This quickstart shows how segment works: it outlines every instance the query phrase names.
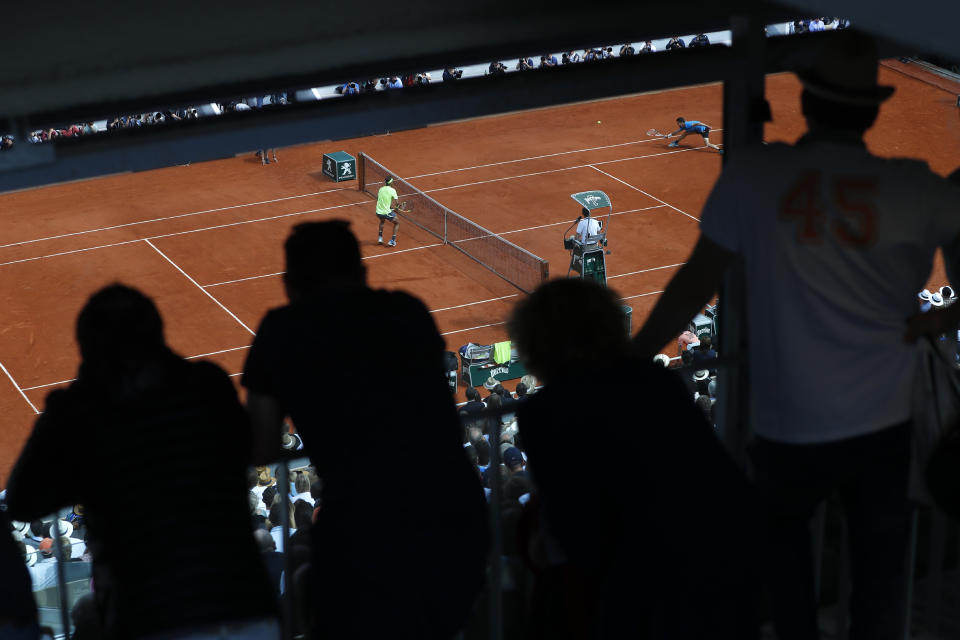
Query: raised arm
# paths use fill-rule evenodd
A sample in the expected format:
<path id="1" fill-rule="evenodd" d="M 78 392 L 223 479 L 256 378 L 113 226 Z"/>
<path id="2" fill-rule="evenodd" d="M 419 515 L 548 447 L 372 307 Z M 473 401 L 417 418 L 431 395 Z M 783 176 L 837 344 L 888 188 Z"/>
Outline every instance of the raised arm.
<path id="1" fill-rule="evenodd" d="M 732 261 L 736 254 L 720 246 L 702 234 L 689 259 L 677 272 L 668 284 L 646 322 L 633 339 L 633 350 L 640 357 L 651 358 L 670 340 L 684 329 L 685 325 L 707 304 L 719 288 L 726 268 Z"/>
<path id="2" fill-rule="evenodd" d="M 282 450 L 281 440 L 284 414 L 279 402 L 275 397 L 252 391 L 248 391 L 246 408 L 252 424 L 253 436 L 253 464 L 264 464 L 275 461 L 280 458 Z"/>

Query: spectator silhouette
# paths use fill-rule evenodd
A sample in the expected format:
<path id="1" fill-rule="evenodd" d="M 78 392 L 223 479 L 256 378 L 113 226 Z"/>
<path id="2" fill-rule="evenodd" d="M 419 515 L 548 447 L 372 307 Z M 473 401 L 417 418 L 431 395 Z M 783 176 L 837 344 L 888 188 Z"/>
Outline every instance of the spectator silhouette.
<path id="1" fill-rule="evenodd" d="M 687 262 L 674 276 L 634 342 L 639 354 L 652 354 L 709 301 L 736 255 L 742 256 L 746 269 L 747 324 L 751 329 L 749 360 L 751 407 L 756 434 L 750 453 L 767 529 L 766 578 L 777 637 L 810 640 L 819 637 L 812 551 L 808 522 L 821 501 L 838 492 L 846 515 L 851 571 L 850 638 L 905 638 L 908 615 L 909 546 L 912 508 L 908 496 L 914 372 L 918 369 L 920 351 L 908 342 L 921 334 L 955 329 L 957 317 L 948 310 L 916 315 L 916 293 L 929 276 L 934 253 L 939 245 L 952 283 L 960 271 L 960 221 L 956 214 L 960 194 L 921 161 L 873 157 L 862 141 L 893 89 L 879 85 L 876 45 L 868 36 L 845 30 L 821 44 L 807 68 L 797 72 L 803 85 L 801 105 L 810 130 L 793 146 L 778 144 L 748 146 L 726 165 L 702 212 L 700 239 Z"/>
<path id="2" fill-rule="evenodd" d="M 51 392 L 8 481 L 7 500 L 10 516 L 27 521 L 69 505 L 84 504 L 98 610 L 108 638 L 135 639 L 161 633 L 176 639 L 208 626 L 230 624 L 232 638 L 279 638 L 275 606 L 250 530 L 245 470 L 252 444 L 249 424 L 228 376 L 213 363 L 187 361 L 174 354 L 164 342 L 162 319 L 152 301 L 136 290 L 114 284 L 94 294 L 78 315 L 76 333 L 82 359 L 77 378 L 68 388 Z M 80 459 L 85 470 L 65 482 L 49 470 L 74 468 Z M 199 432 L 219 444 L 216 449 L 196 445 Z M 195 536 L 172 536 L 188 522 Z M 130 544 L 130 522 L 137 523 L 136 544 Z M 139 482 L 116 482 L 117 478 L 133 478 Z M 176 505 L 176 509 L 162 509 L 156 505 Z"/>
<path id="3" fill-rule="evenodd" d="M 368 288 L 358 244 L 345 221 L 298 224 L 285 243 L 286 265 L 284 281 L 290 304 L 270 311 L 262 321 L 247 360 L 243 379 L 258 441 L 258 457 L 265 460 L 277 454 L 283 416 L 292 417 L 323 486 L 323 505 L 311 530 L 313 549 L 313 638 L 449 638 L 462 626 L 483 583 L 488 539 L 485 503 L 481 486 L 464 453 L 460 425 L 444 372 L 444 343 L 423 303 L 407 294 Z M 418 393 L 401 401 L 370 380 L 371 364 L 382 359 L 382 337 L 402 341 L 404 377 Z M 316 394 L 330 373 L 322 363 L 330 364 L 344 383 L 335 403 L 321 402 Z"/>
<path id="4" fill-rule="evenodd" d="M 256 529 L 252 532 L 258 548 L 262 556 L 262 560 L 268 572 L 270 584 L 275 596 L 279 598 L 281 594 L 281 579 L 284 569 L 284 559 L 282 553 L 277 551 L 277 547 L 274 537 L 264 529 Z"/>
<path id="5" fill-rule="evenodd" d="M 749 550 L 752 510 L 747 483 L 694 405 L 680 379 L 649 360 L 629 360 L 620 301 L 613 292 L 589 280 L 569 279 L 549 281 L 516 307 L 507 326 L 527 369 L 543 383 L 543 389 L 517 406 L 518 422 L 547 525 L 569 560 L 571 600 L 580 604 L 567 609 L 569 627 L 590 638 L 665 637 L 746 639 L 758 635 L 753 608 L 756 580 Z M 604 471 L 598 482 L 576 469 L 595 469 L 597 450 L 602 451 Z M 576 457 L 586 432 L 593 444 L 582 458 Z M 604 393 L 599 397 L 586 381 L 603 381 Z"/>

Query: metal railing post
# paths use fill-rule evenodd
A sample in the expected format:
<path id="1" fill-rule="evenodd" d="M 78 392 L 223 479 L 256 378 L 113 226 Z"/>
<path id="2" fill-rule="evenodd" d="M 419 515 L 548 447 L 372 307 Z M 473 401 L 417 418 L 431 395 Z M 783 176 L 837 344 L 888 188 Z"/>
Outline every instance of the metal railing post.
<path id="1" fill-rule="evenodd" d="M 60 516 L 57 512 L 55 519 L 51 525 L 53 542 L 57 561 L 56 566 L 57 585 L 60 607 L 61 625 L 62 623 L 64 636 L 70 638 L 70 614 L 67 599 L 66 583 L 64 562 L 69 559 L 64 558 L 64 551 L 61 539 L 59 524 L 60 524 Z"/>
<path id="2" fill-rule="evenodd" d="M 489 465 L 491 482 L 490 511 L 491 542 L 489 582 L 489 610 L 490 640 L 501 640 L 503 636 L 503 618 L 502 595 L 503 588 L 502 567 L 502 527 L 500 510 L 502 492 L 500 471 L 500 414 L 491 419 L 493 423 L 490 429 L 490 458 Z"/>
<path id="3" fill-rule="evenodd" d="M 290 504 L 289 467 L 285 458 L 278 468 L 277 480 L 279 485 L 278 495 L 282 497 L 281 508 L 284 571 L 281 583 L 282 588 L 281 603 L 281 639 L 286 640 L 291 640 L 293 636 L 293 594 L 291 588 L 293 582 L 291 573 L 292 563 L 290 554 L 291 548 L 289 539 L 290 535 Z"/>

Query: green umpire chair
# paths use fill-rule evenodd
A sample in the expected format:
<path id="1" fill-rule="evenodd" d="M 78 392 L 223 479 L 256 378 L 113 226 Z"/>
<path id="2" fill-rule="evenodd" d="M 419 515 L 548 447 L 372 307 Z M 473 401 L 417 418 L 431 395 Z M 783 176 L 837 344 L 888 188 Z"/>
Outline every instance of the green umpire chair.
<path id="1" fill-rule="evenodd" d="M 608 196 L 602 191 L 594 190 L 572 194 L 571 197 L 580 204 L 585 214 L 578 218 L 564 233 L 564 248 L 570 251 L 571 258 L 567 276 L 575 272 L 579 277 L 593 279 L 602 284 L 606 285 L 606 273 L 605 256 L 610 253 L 606 248 L 608 244 L 607 236 L 612 205 Z M 570 230 L 577 226 L 587 217 L 594 218 L 592 211 L 604 208 L 608 209 L 606 223 L 598 221 L 600 233 L 591 234 L 586 231 L 569 235 Z"/>

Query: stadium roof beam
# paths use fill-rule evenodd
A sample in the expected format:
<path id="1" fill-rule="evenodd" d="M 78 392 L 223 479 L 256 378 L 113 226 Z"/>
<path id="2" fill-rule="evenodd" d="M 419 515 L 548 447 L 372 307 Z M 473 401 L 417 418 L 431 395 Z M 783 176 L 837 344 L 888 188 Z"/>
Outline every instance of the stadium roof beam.
<path id="1" fill-rule="evenodd" d="M 189 104 L 201 97 L 251 95 L 289 87 L 304 88 L 380 76 L 393 70 L 400 72 L 509 59 L 532 54 L 674 35 L 680 23 L 687 34 L 728 29 L 731 8 L 725 3 L 691 0 L 680 15 L 666 2 L 601 0 L 553 2 L 549 7 L 497 0 L 480 3 L 447 3 L 439 12 L 428 0 L 320 3 L 194 2 L 170 12 L 148 4 L 134 4 L 119 10 L 107 3 L 84 4 L 81 18 L 74 3 L 62 1 L 43 4 L 63 7 L 53 15 L 38 13 L 36 5 L 16 2 L 5 8 L 5 25 L 43 24 L 41 28 L 6 29 L 4 36 L 5 50 L 18 53 L 0 58 L 0 114 L 6 118 L 26 119 L 39 125 L 50 116 L 67 116 L 67 122 L 109 105 L 118 112 L 140 112 L 166 105 Z M 768 10 L 757 0 L 752 0 L 756 10 Z M 770 5 L 771 13 L 783 11 Z"/>

